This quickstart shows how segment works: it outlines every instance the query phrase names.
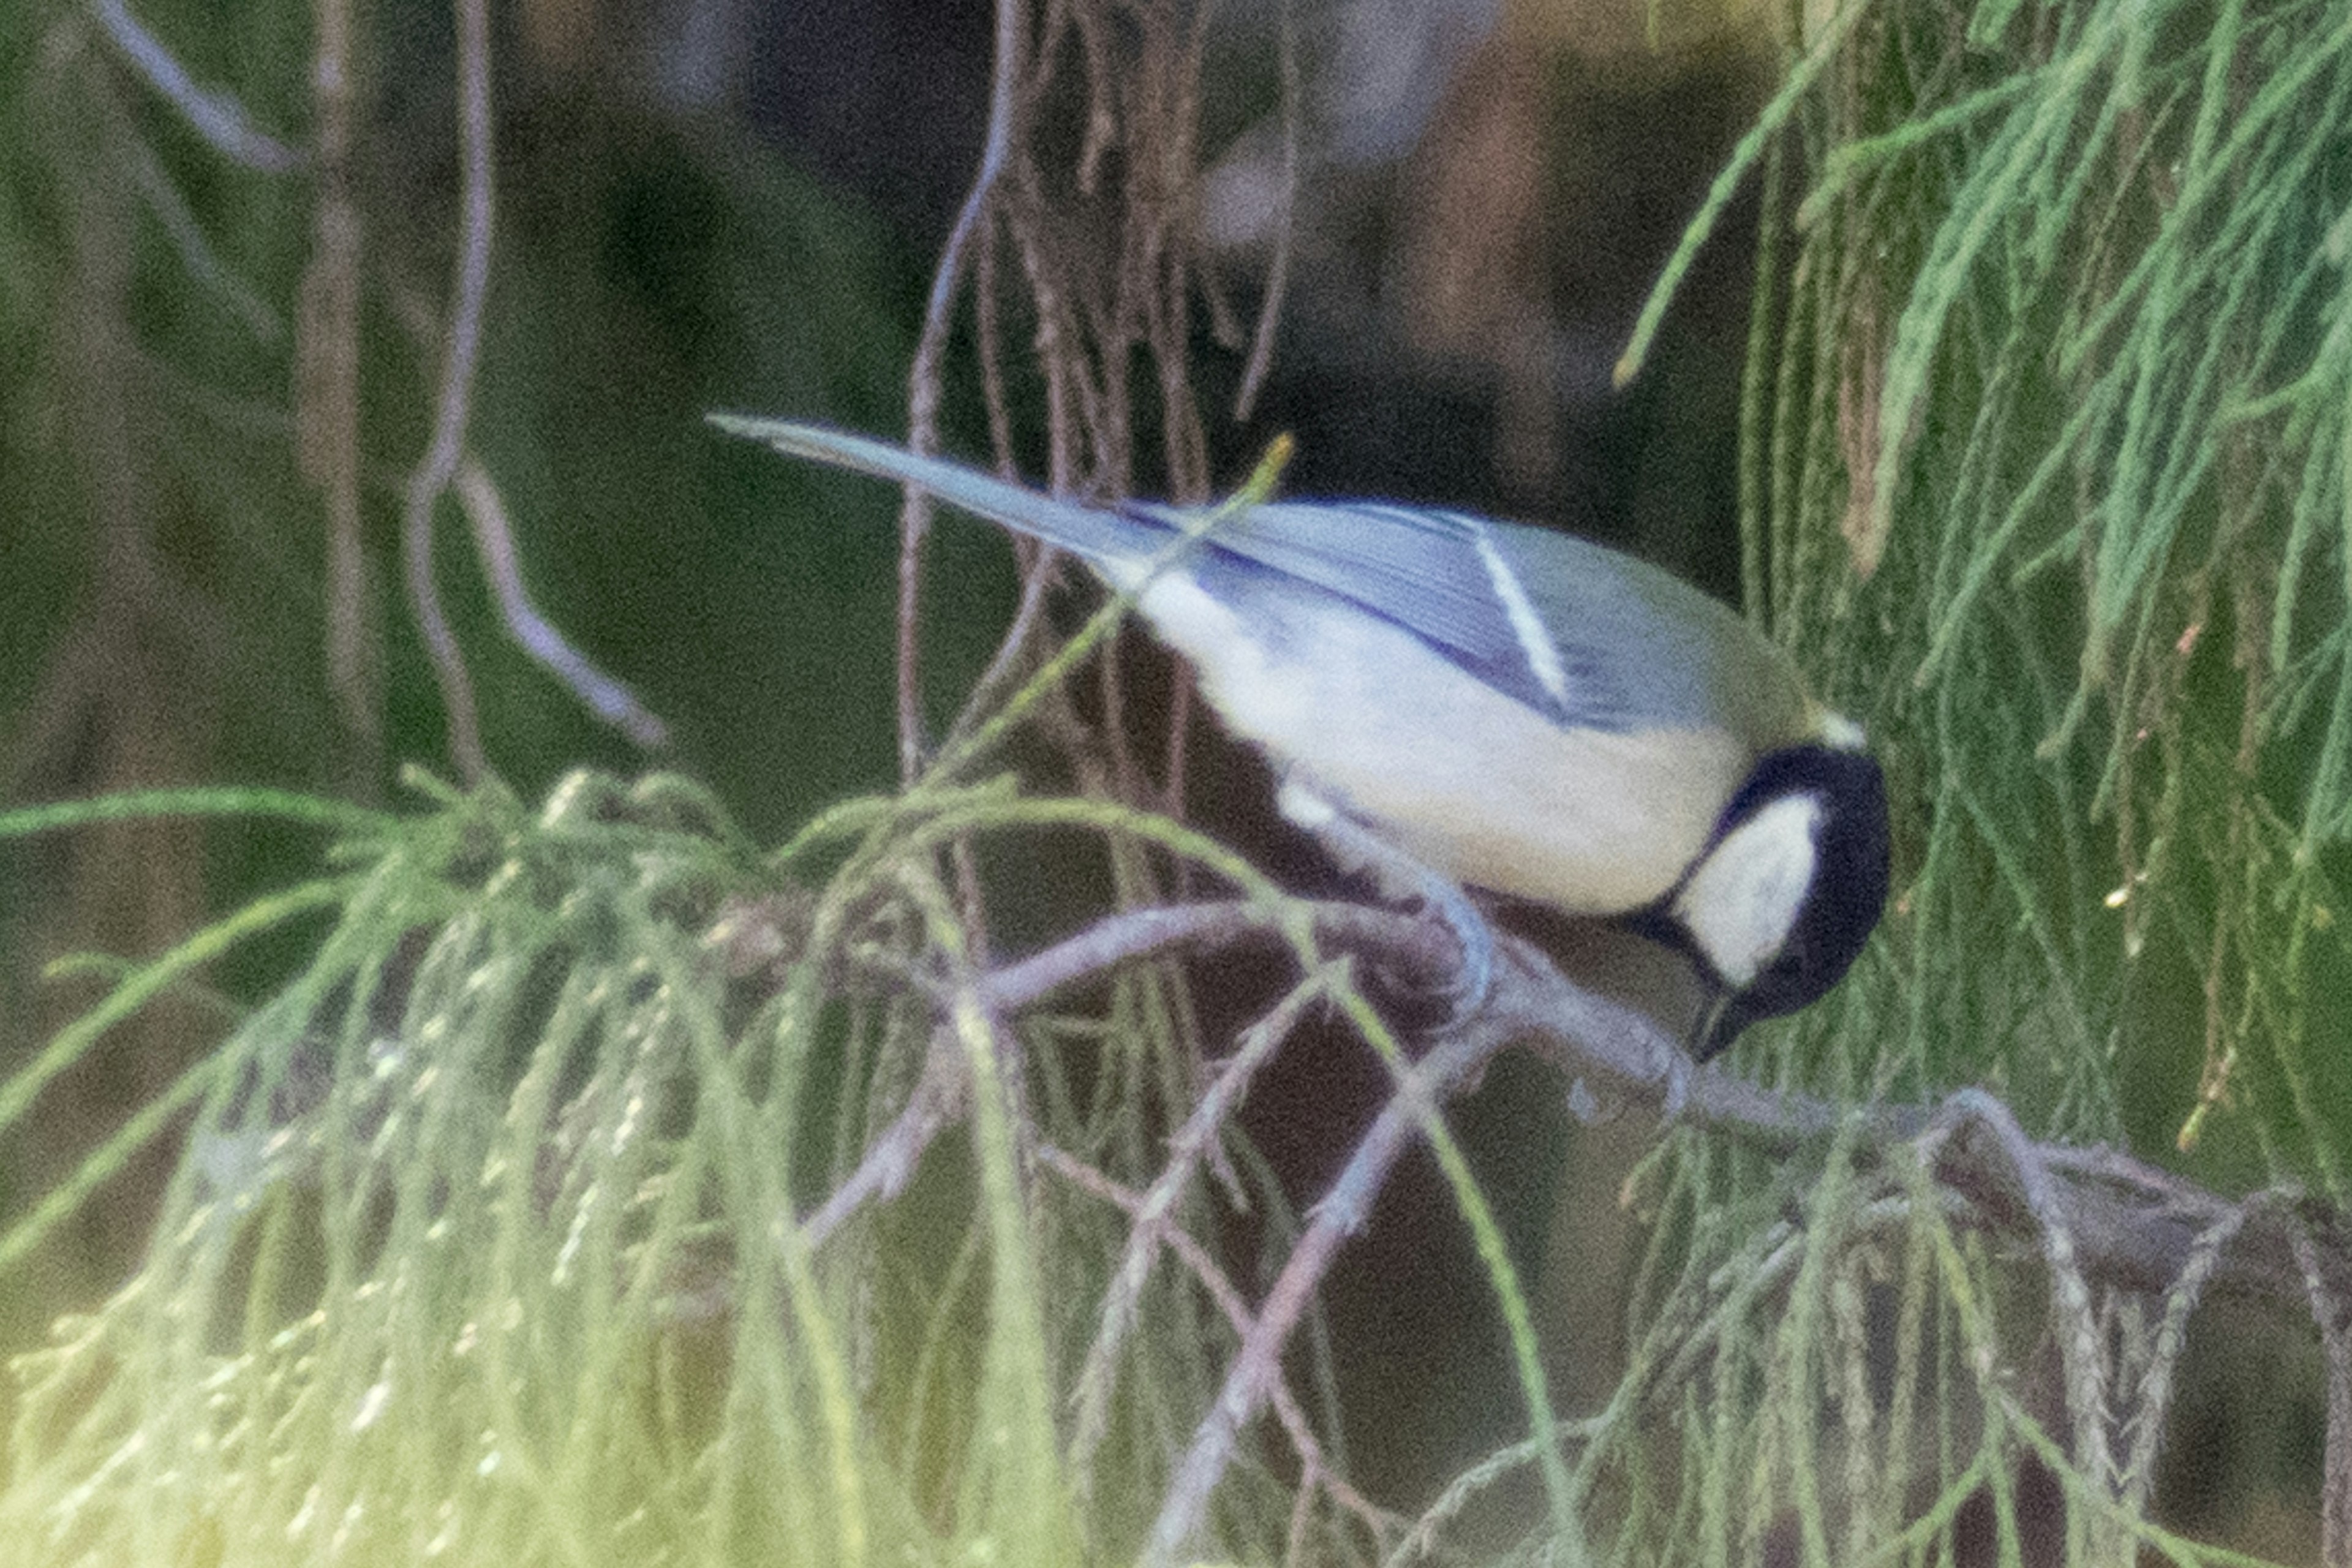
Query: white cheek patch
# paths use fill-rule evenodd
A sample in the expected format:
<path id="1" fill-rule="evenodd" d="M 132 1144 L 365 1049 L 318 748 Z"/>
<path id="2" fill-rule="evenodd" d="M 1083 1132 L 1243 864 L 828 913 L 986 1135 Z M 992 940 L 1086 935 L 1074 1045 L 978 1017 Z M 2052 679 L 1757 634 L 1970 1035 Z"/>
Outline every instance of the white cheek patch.
<path id="1" fill-rule="evenodd" d="M 1818 837 L 1825 815 L 1824 804 L 1813 794 L 1792 794 L 1767 804 L 1721 839 L 1692 872 L 1675 901 L 1675 914 L 1727 984 L 1736 990 L 1748 986 L 1784 946 L 1812 885 L 1818 864 Z"/>

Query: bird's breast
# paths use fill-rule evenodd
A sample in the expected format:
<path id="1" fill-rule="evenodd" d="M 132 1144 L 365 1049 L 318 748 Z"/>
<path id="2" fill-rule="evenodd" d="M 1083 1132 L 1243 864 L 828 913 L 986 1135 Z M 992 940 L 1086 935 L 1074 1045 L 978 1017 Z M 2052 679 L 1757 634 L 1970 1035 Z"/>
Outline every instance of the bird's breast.
<path id="1" fill-rule="evenodd" d="M 1412 635 L 1324 594 L 1284 595 L 1279 616 L 1241 615 L 1185 573 L 1170 573 L 1146 589 L 1138 605 L 1163 639 L 1194 665 L 1204 694 L 1230 727 L 1333 804 L 1453 879 L 1580 914 L 1609 915 L 1638 908 L 1664 896 L 1706 846 L 1719 816 L 1755 759 L 1727 732 L 1683 729 L 1600 730 L 1565 726 L 1480 682 Z"/>

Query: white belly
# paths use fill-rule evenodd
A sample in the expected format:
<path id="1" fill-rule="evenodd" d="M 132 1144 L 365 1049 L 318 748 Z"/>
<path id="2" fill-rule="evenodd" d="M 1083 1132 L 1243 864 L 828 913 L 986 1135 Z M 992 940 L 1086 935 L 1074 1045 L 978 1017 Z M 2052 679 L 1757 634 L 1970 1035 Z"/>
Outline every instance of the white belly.
<path id="1" fill-rule="evenodd" d="M 1138 602 L 1162 638 L 1194 664 L 1205 694 L 1234 731 L 1262 746 L 1285 772 L 1452 879 L 1586 915 L 1624 912 L 1664 895 L 1705 846 L 1721 811 L 1755 761 L 1739 743 L 1721 734 L 1570 731 L 1484 685 L 1390 624 L 1309 599 L 1285 647 L 1269 647 L 1246 635 L 1231 611 L 1179 574 L 1157 580 Z M 1291 655 L 1289 647 L 1317 649 L 1311 662 Z"/>

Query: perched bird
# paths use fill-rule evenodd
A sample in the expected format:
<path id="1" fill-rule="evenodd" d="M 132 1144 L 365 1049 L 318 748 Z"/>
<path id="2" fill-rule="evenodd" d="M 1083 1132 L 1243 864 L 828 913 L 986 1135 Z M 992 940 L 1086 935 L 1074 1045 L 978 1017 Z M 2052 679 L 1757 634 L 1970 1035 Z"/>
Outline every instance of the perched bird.
<path id="1" fill-rule="evenodd" d="M 1811 699 L 1787 654 L 1727 607 L 1656 567 L 1585 540 L 1462 513 L 1368 502 L 1264 502 L 1219 517 L 1188 550 L 1174 548 L 1205 511 L 1146 502 L 1096 506 L 1033 492 L 973 468 L 820 426 L 720 415 L 715 425 L 782 451 L 897 480 L 1077 556 L 1117 589 L 1137 591 L 1136 610 L 1196 670 L 1202 693 L 1232 731 L 1263 749 L 1282 778 L 1282 809 L 1353 860 L 1408 858 L 1464 942 L 1471 998 L 1484 994 L 1492 937 L 1458 891 L 1463 886 L 1633 930 L 1686 956 L 1706 994 L 1688 1043 L 1700 1061 L 1726 1047 L 1747 1024 L 1811 1004 L 1845 974 L 1880 917 L 1889 879 L 1885 782 L 1856 726 Z"/>

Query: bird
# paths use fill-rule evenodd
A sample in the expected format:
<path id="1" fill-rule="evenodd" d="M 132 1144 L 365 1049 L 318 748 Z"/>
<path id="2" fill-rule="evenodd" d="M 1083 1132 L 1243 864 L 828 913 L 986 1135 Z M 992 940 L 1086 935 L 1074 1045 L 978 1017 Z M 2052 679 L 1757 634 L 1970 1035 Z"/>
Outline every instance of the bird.
<path id="1" fill-rule="evenodd" d="M 1110 585 L 1195 672 L 1200 690 L 1228 729 L 1263 752 L 1277 773 L 1279 808 L 1351 867 L 1367 861 L 1426 890 L 1462 942 L 1469 997 L 1484 995 L 1493 941 L 1465 892 L 1614 926 L 1667 948 L 1691 966 L 1702 1000 L 1683 1043 L 1703 1063 L 1754 1023 L 1809 1005 L 1844 977 L 1879 921 L 1888 890 L 1889 840 L 1885 778 L 1860 726 L 1813 699 L 1788 653 L 1730 607 L 1654 564 L 1581 538 L 1464 512 L 1381 502 L 1274 500 L 1215 510 L 1132 500 L 1103 505 L 1038 492 L 971 467 L 818 424 L 717 413 L 714 425 L 790 455 L 894 480 L 1077 557 Z"/>

